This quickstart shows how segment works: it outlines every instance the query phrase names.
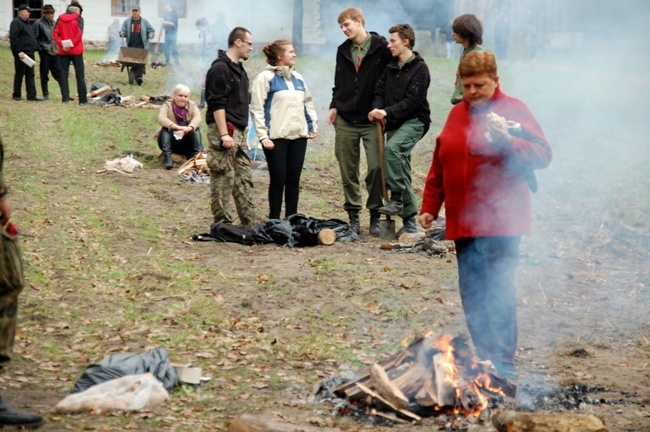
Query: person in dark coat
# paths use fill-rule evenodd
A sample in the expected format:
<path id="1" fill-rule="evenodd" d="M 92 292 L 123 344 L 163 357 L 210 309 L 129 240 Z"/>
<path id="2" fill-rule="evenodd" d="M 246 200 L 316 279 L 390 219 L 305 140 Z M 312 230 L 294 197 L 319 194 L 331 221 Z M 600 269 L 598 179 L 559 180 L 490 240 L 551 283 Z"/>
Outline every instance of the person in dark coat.
<path id="1" fill-rule="evenodd" d="M 51 73 L 53 78 L 60 84 L 62 73 L 59 63 L 58 52 L 58 45 L 53 41 L 52 34 L 54 26 L 54 17 L 55 9 L 51 4 L 45 4 L 42 9 L 42 17 L 33 24 L 33 29 L 38 45 L 39 61 L 40 59 L 39 67 L 41 87 L 44 99 L 49 100 L 49 90 L 48 85 L 49 79 L 48 75 Z"/>
<path id="2" fill-rule="evenodd" d="M 327 123 L 335 125 L 335 154 L 339 165 L 345 200 L 343 207 L 348 214 L 351 228 L 358 234 L 361 232 L 359 214 L 363 206 L 359 177 L 361 150 L 362 144 L 366 155 L 367 171 L 364 182 L 369 195 L 365 204 L 370 213 L 369 234 L 375 236 L 379 235 L 379 217 L 378 209 L 383 205 L 381 171 L 377 129 L 367 116 L 372 107 L 373 95 L 376 83 L 391 59 L 386 40 L 382 37 L 365 29 L 365 20 L 360 9 L 352 7 L 344 9 L 339 15 L 338 22 L 347 39 L 337 49 L 334 84 Z"/>
<path id="3" fill-rule="evenodd" d="M 428 130 L 430 125 L 430 110 L 426 94 L 431 81 L 429 70 L 422 57 L 414 51 L 415 35 L 414 29 L 408 24 L 397 24 L 389 29 L 390 37 L 388 47 L 393 57 L 376 86 L 373 103 L 373 109 L 368 115 L 368 120 L 384 122 L 387 133 L 386 147 L 384 153 L 384 165 L 387 187 L 391 192 L 390 202 L 378 209 L 380 213 L 392 216 L 400 215 L 403 220 L 403 226 L 397 234 L 417 232 L 416 216 L 418 212 L 418 204 L 412 188 L 411 180 L 411 151 Z"/>
<path id="4" fill-rule="evenodd" d="M 18 7 L 18 16 L 11 22 L 9 34 L 11 48 L 14 58 L 14 65 L 15 71 L 13 92 L 12 96 L 14 101 L 22 101 L 22 87 L 23 77 L 25 82 L 27 100 L 32 101 L 41 101 L 45 100 L 37 97 L 35 83 L 35 76 L 33 65 L 30 67 L 23 61 L 27 58 L 33 61 L 38 47 L 37 41 L 32 27 L 29 21 L 31 10 L 28 5 L 23 4 Z"/>

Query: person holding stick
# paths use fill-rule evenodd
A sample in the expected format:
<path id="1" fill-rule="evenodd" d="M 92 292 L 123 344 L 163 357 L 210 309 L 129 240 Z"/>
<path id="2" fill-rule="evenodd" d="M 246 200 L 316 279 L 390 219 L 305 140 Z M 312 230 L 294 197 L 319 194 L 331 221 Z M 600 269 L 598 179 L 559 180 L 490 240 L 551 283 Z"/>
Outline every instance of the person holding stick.
<path id="1" fill-rule="evenodd" d="M 384 154 L 384 165 L 387 187 L 391 192 L 390 202 L 379 208 L 377 212 L 390 216 L 400 215 L 403 220 L 403 226 L 397 234 L 417 232 L 416 216 L 418 212 L 418 204 L 412 188 L 411 179 L 411 152 L 415 145 L 428 131 L 430 124 L 430 110 L 427 98 L 428 89 L 431 81 L 429 70 L 423 58 L 413 50 L 415 43 L 415 31 L 409 24 L 397 24 L 389 29 L 390 37 L 388 47 L 393 57 L 377 84 L 374 95 L 373 108 L 368 115 L 369 121 L 378 121 L 384 123 L 387 131 L 387 138 Z"/>
<path id="2" fill-rule="evenodd" d="M 516 378 L 517 374 L 514 364 L 517 341 L 516 294 L 514 284 L 521 236 L 530 233 L 530 190 L 536 190 L 533 170 L 547 168 L 552 158 L 551 149 L 538 122 L 524 103 L 501 92 L 495 57 L 491 51 L 473 51 L 466 54 L 459 67 L 463 88 L 463 101 L 453 107 L 436 142 L 432 164 L 425 183 L 419 220 L 422 227 L 428 229 L 437 218 L 444 202 L 446 215 L 446 238 L 455 241 L 457 256 L 460 294 L 467 324 L 478 356 L 482 359 L 491 360 L 500 375 L 506 378 Z"/>

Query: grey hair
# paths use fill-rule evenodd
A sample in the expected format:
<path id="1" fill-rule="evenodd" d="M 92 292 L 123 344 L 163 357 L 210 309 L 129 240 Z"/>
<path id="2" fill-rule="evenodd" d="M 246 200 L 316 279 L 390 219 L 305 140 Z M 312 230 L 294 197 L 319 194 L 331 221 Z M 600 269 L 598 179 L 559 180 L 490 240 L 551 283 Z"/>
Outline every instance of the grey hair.
<path id="1" fill-rule="evenodd" d="M 190 88 L 187 85 L 183 84 L 178 84 L 174 87 L 173 94 L 176 95 L 180 93 L 180 92 L 184 92 L 188 94 L 189 96 L 190 92 Z"/>
<path id="2" fill-rule="evenodd" d="M 67 12 L 75 13 L 79 14 L 80 12 L 80 8 L 75 6 L 69 6 L 67 10 Z"/>

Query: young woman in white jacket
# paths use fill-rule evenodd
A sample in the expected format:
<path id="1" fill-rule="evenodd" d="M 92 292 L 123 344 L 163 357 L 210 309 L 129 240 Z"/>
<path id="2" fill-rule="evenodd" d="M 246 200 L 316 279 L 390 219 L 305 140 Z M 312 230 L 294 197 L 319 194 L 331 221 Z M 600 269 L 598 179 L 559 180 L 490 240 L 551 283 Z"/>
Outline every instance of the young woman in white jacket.
<path id="1" fill-rule="evenodd" d="M 312 97 L 301 75 L 293 70 L 296 56 L 292 43 L 287 40 L 277 40 L 263 48 L 268 65 L 253 81 L 250 110 L 258 138 L 262 144 L 269 170 L 270 182 L 268 194 L 269 204 L 269 219 L 280 219 L 283 197 L 285 202 L 285 218 L 297 213 L 299 197 L 300 179 L 305 157 L 308 139 L 314 139 L 317 134 L 317 119 Z"/>

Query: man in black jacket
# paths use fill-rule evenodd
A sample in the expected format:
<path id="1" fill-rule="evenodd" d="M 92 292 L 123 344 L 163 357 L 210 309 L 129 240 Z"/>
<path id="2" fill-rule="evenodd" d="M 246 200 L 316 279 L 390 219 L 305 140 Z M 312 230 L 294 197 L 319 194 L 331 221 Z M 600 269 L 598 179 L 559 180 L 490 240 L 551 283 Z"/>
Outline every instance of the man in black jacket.
<path id="1" fill-rule="evenodd" d="M 344 209 L 348 212 L 351 228 L 360 234 L 359 212 L 362 208 L 362 200 L 359 177 L 360 163 L 360 142 L 362 140 L 366 156 L 368 169 L 365 181 L 369 196 L 366 202 L 366 207 L 370 212 L 370 235 L 379 235 L 379 216 L 378 209 L 383 205 L 377 127 L 366 117 L 372 106 L 373 94 L 378 79 L 391 59 L 386 40 L 374 33 L 369 33 L 364 29 L 365 21 L 361 10 L 356 8 L 346 8 L 339 14 L 338 21 L 342 30 L 348 39 L 338 47 L 336 59 L 335 80 L 328 118 L 328 122 L 334 125 L 336 133 L 335 142 L 335 153 L 339 164 L 345 197 Z"/>
<path id="2" fill-rule="evenodd" d="M 42 18 L 36 21 L 33 25 L 33 30 L 37 41 L 39 57 L 40 62 L 39 67 L 41 86 L 44 99 L 49 100 L 48 76 L 50 72 L 55 80 L 60 83 L 62 72 L 59 65 L 58 58 L 58 48 L 52 37 L 52 31 L 54 27 L 54 17 L 55 9 L 51 4 L 45 4 L 42 9 Z"/>
<path id="3" fill-rule="evenodd" d="M 388 47 L 394 57 L 377 84 L 373 104 L 373 109 L 368 115 L 368 120 L 385 122 L 387 138 L 384 160 L 387 186 L 391 193 L 391 201 L 379 209 L 380 213 L 392 216 L 399 215 L 403 218 L 403 227 L 397 234 L 417 232 L 416 217 L 419 207 L 411 185 L 411 174 L 410 155 L 413 148 L 429 129 L 430 123 L 430 110 L 427 98 L 427 94 L 431 79 L 428 67 L 421 56 L 413 51 L 415 36 L 413 28 L 408 24 L 397 24 L 389 29 L 390 39 Z"/>
<path id="4" fill-rule="evenodd" d="M 34 55 L 37 49 L 37 42 L 32 28 L 29 22 L 31 11 L 28 5 L 23 4 L 18 7 L 18 16 L 11 22 L 9 31 L 11 49 L 14 56 L 14 65 L 15 69 L 13 95 L 13 100 L 18 101 L 22 101 L 21 92 L 22 83 L 24 77 L 28 101 L 42 101 L 43 99 L 37 97 L 36 93 L 34 69 L 22 61 L 27 57 L 34 61 Z"/>
<path id="5" fill-rule="evenodd" d="M 229 34 L 227 51 L 219 51 L 219 56 L 212 64 L 206 75 L 206 99 L 207 103 L 206 122 L 208 126 L 207 136 L 210 144 L 208 150 L 207 163 L 210 170 L 211 205 L 214 223 L 233 224 L 232 213 L 227 204 L 233 197 L 241 225 L 252 226 L 259 222 L 252 199 L 253 182 L 247 144 L 247 134 L 250 98 L 249 93 L 249 79 L 240 61 L 247 60 L 252 49 L 252 34 L 243 27 L 236 27 Z"/>

